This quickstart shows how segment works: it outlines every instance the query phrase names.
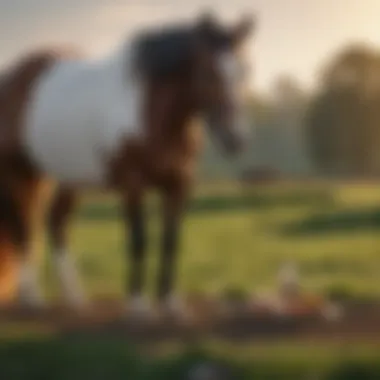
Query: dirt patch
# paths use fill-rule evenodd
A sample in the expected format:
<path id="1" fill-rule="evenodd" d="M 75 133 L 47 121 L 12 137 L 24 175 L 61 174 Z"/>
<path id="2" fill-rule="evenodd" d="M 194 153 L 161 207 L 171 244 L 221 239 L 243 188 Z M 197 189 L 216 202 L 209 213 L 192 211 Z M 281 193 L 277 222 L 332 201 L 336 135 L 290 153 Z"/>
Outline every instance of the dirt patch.
<path id="1" fill-rule="evenodd" d="M 229 308 L 220 302 L 212 299 L 201 299 L 189 301 L 192 318 L 187 319 L 175 318 L 159 315 L 149 319 L 134 319 L 125 312 L 125 307 L 119 300 L 107 299 L 95 301 L 92 307 L 79 313 L 71 311 L 61 305 L 53 305 L 45 310 L 34 312 L 14 307 L 0 309 L 0 324 L 31 322 L 40 324 L 53 330 L 57 333 L 68 337 L 87 336 L 123 337 L 139 343 L 150 342 L 181 341 L 192 341 L 200 339 L 214 338 L 230 341 L 247 341 L 255 340 L 266 341 L 282 339 L 301 340 L 326 340 L 330 341 L 355 340 L 380 340 L 380 303 L 354 303 L 342 305 L 344 312 L 339 319 L 329 320 L 322 314 L 320 308 L 295 308 L 276 313 L 270 310 L 256 308 L 249 304 L 245 303 L 236 304 Z"/>

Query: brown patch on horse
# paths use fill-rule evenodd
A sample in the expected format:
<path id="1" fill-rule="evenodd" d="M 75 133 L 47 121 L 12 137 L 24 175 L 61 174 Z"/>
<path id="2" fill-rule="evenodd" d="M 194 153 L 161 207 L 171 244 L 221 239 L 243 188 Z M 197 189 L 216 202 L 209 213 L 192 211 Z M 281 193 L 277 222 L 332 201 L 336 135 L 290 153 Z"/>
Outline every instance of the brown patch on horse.
<path id="1" fill-rule="evenodd" d="M 57 60 L 64 58 L 76 58 L 80 54 L 68 49 L 46 49 L 28 54 L 2 73 L 0 77 L 0 191 L 2 195 L 0 202 L 8 204 L 7 212 L 3 211 L 0 226 L 0 301 L 14 297 L 17 271 L 17 253 L 15 243 L 20 243 L 18 238 L 21 222 L 28 236 L 35 228 L 35 222 L 40 216 L 41 203 L 38 201 L 43 201 L 46 188 L 50 186 L 49 182 L 44 179 L 38 169 L 30 159 L 23 148 L 23 133 L 25 110 L 28 105 L 33 87 L 38 79 L 48 71 Z"/>
<path id="2" fill-rule="evenodd" d="M 43 177 L 15 177 L 4 179 L 1 184 L 0 208 L 2 212 L 0 219 L 0 303 L 11 300 L 15 297 L 16 286 L 18 275 L 18 267 L 20 260 L 27 259 L 34 251 L 36 241 L 33 239 L 38 230 L 41 226 L 43 212 L 49 198 L 49 194 L 53 188 L 52 183 Z M 21 247 L 28 248 L 21 251 Z"/>
<path id="3" fill-rule="evenodd" d="M 136 179 L 135 173 L 139 173 L 139 181 L 141 185 L 162 188 L 169 187 L 178 182 L 191 179 L 194 173 L 196 161 L 203 144 L 203 130 L 197 120 L 191 118 L 194 108 L 192 101 L 187 91 L 188 87 L 182 83 L 188 78 L 179 78 L 169 84 L 148 83 L 146 88 L 145 107 L 145 119 L 141 137 L 133 139 L 127 139 L 121 143 L 118 150 L 108 163 L 108 170 L 110 185 L 126 189 L 134 187 L 133 183 Z"/>
<path id="4" fill-rule="evenodd" d="M 5 71 L 1 73 L 0 80 L 0 155 L 9 154 L 13 154 L 16 150 L 21 149 L 23 120 L 33 86 L 38 78 L 42 75 L 55 63 L 61 58 L 77 57 L 80 54 L 69 50 L 48 49 L 29 54 L 20 60 Z"/>
<path id="5" fill-rule="evenodd" d="M 17 266 L 15 262 L 15 248 L 13 243 L 11 242 L 9 230 L 7 230 L 7 226 L 1 226 L 0 231 L 0 240 L 1 244 L 0 257 L 0 306 L 13 300 L 14 296 L 16 292 L 16 284 L 17 274 L 16 272 Z"/>

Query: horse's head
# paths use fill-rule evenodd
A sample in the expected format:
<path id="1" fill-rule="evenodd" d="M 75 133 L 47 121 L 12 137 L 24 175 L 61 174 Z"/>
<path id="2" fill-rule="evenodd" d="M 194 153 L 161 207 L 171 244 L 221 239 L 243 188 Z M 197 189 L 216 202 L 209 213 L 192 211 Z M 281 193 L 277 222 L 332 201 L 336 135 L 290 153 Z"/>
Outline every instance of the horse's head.
<path id="1" fill-rule="evenodd" d="M 249 36 L 253 31 L 255 23 L 252 17 L 246 17 L 239 21 L 235 26 L 228 28 L 220 26 L 210 15 L 203 15 L 195 27 L 196 42 L 195 55 L 195 88 L 196 96 L 204 118 L 211 132 L 215 136 L 226 152 L 230 154 L 240 152 L 249 135 L 249 120 L 247 116 L 246 100 L 248 75 L 248 67 L 244 61 L 243 52 L 243 47 Z"/>

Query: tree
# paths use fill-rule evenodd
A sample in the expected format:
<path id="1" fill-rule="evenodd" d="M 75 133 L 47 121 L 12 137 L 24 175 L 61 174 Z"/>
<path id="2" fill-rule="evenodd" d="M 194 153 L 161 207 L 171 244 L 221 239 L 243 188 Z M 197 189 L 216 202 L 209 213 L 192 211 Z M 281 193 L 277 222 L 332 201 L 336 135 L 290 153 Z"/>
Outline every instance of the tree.
<path id="1" fill-rule="evenodd" d="M 275 105 L 279 106 L 283 109 L 293 110 L 302 107 L 306 98 L 308 94 L 304 90 L 296 78 L 288 74 L 283 74 L 275 78 L 272 88 L 272 92 L 274 100 Z"/>
<path id="2" fill-rule="evenodd" d="M 306 127 L 311 157 L 318 168 L 325 173 L 336 175 L 372 175 L 380 172 L 380 158 L 378 152 L 380 148 L 380 53 L 368 46 L 354 45 L 344 49 L 333 58 L 322 73 L 319 90 L 312 100 L 306 116 Z"/>
<path id="3" fill-rule="evenodd" d="M 267 161 L 273 166 L 290 175 L 297 175 L 308 172 L 310 168 L 309 162 L 305 153 L 304 130 L 304 124 L 303 123 L 305 111 L 309 100 L 309 94 L 293 76 L 287 74 L 283 74 L 274 79 L 271 95 L 271 112 L 269 120 L 266 130 L 268 137 L 268 147 L 266 150 Z"/>

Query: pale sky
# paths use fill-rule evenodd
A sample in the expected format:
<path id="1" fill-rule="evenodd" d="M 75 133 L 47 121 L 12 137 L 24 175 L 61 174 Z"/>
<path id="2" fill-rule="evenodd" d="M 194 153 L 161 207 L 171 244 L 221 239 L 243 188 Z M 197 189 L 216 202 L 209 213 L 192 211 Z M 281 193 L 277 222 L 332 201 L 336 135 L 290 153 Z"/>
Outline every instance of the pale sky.
<path id="1" fill-rule="evenodd" d="M 302 83 L 311 84 L 317 71 L 332 52 L 347 43 L 364 41 L 380 46 L 380 0 L 211 0 L 207 2 L 199 0 L 0 0 L 0 64 L 7 63 L 25 50 L 46 43 L 54 44 L 65 43 L 77 45 L 87 50 L 92 54 L 105 53 L 139 27 L 145 25 L 153 25 L 168 20 L 176 21 L 180 17 L 191 17 L 205 5 L 211 5 L 219 15 L 231 18 L 247 11 L 257 13 L 259 24 L 256 37 L 249 44 L 250 57 L 255 66 L 255 77 L 251 83 L 260 90 L 266 90 L 275 76 L 284 73 L 289 73 L 297 77 Z"/>

